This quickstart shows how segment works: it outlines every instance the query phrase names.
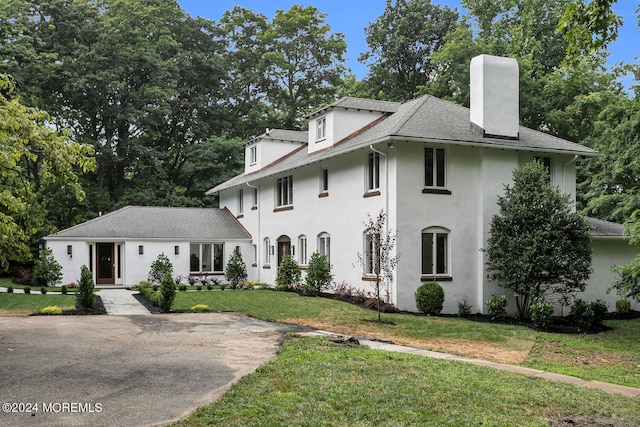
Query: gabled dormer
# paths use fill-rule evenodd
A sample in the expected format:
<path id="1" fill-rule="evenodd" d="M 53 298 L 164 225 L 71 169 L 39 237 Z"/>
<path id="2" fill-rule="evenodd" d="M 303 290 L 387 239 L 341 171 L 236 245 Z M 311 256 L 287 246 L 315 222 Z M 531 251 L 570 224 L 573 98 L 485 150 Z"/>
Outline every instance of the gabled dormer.
<path id="1" fill-rule="evenodd" d="M 393 102 L 381 101 L 348 97 L 343 97 L 337 101 L 313 112 L 307 117 L 309 121 L 308 144 L 308 150 L 309 154 L 331 147 L 345 138 L 387 115 L 396 112 L 401 104 Z"/>
<path id="2" fill-rule="evenodd" d="M 249 141 L 245 145 L 245 174 L 255 173 L 268 165 L 301 147 L 308 139 L 307 132 L 283 130 L 277 129 L 267 129 L 265 133 Z"/>

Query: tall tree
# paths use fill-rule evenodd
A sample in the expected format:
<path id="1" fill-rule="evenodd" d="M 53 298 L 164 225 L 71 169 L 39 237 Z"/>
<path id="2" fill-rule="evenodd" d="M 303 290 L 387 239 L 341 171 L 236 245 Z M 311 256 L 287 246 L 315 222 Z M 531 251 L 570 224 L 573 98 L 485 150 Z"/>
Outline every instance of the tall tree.
<path id="1" fill-rule="evenodd" d="M 438 76 L 433 75 L 437 69 L 431 59 L 432 55 L 443 47 L 445 35 L 454 29 L 459 14 L 447 6 L 433 5 L 430 0 L 387 0 L 385 10 L 365 31 L 369 51 L 360 54 L 359 61 L 369 66 L 366 84 L 371 95 L 376 98 L 397 101 L 405 101 L 416 97 L 418 86 L 423 86 Z"/>
<path id="2" fill-rule="evenodd" d="M 498 199 L 499 213 L 493 217 L 486 249 L 489 278 L 503 287 L 512 291 L 516 301 L 518 318 L 529 319 L 531 314 L 531 305 L 544 297 L 558 297 L 563 301 L 577 291 L 583 291 L 591 271 L 590 226 L 580 214 L 573 212 L 570 198 L 551 185 L 548 173 L 540 162 L 530 162 L 513 171 L 513 186 L 505 185 L 505 194 Z"/>
<path id="3" fill-rule="evenodd" d="M 0 232 L 2 236 L 0 243 L 0 270 L 5 271 L 10 261 L 27 261 L 31 258 L 30 247 L 37 239 L 55 230 L 55 226 L 48 220 L 48 195 L 54 189 L 62 189 L 80 201 L 85 195 L 78 181 L 78 172 L 86 172 L 94 168 L 93 150 L 91 146 L 70 141 L 68 132 L 57 133 L 49 124 L 49 115 L 40 110 L 22 105 L 18 99 L 13 98 L 13 83 L 7 75 L 0 75 Z"/>
<path id="4" fill-rule="evenodd" d="M 326 15 L 320 12 L 313 6 L 294 5 L 287 11 L 279 10 L 261 37 L 266 49 L 264 56 L 267 68 L 267 76 L 271 80 L 268 92 L 269 101 L 282 116 L 280 126 L 286 129 L 298 129 L 303 127 L 298 118 L 303 114 L 334 99 L 346 71 L 343 56 L 346 51 L 346 44 L 343 33 L 331 33 L 330 27 L 325 21 Z"/>

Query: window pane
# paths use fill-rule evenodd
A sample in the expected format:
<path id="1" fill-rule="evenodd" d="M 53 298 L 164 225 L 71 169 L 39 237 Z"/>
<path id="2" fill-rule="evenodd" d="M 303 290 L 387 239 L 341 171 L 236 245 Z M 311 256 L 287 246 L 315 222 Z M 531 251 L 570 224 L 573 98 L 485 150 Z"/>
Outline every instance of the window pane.
<path id="1" fill-rule="evenodd" d="M 447 274 L 447 235 L 445 234 L 437 233 L 436 252 L 437 274 Z"/>
<path id="2" fill-rule="evenodd" d="M 293 204 L 293 180 L 291 175 L 287 180 L 288 182 L 287 202 L 287 204 Z"/>
<path id="3" fill-rule="evenodd" d="M 445 149 L 436 149 L 436 186 L 441 187 L 445 186 Z"/>
<path id="4" fill-rule="evenodd" d="M 433 274 L 433 233 L 422 233 L 422 274 Z"/>
<path id="5" fill-rule="evenodd" d="M 201 271 L 206 272 L 211 271 L 211 263 L 212 257 L 211 248 L 211 244 L 202 244 L 202 264 Z"/>
<path id="6" fill-rule="evenodd" d="M 224 244 L 219 243 L 215 243 L 217 244 L 214 244 L 214 258 L 213 262 L 214 271 L 219 272 L 224 270 L 224 257 L 223 259 L 224 251 Z"/>
<path id="7" fill-rule="evenodd" d="M 197 272 L 199 271 L 200 263 L 200 245 L 198 244 L 191 243 L 190 246 L 190 271 L 193 272 Z"/>
<path id="8" fill-rule="evenodd" d="M 427 147 L 425 150 L 425 186 L 430 187 L 434 185 L 433 175 L 434 155 L 432 148 Z"/>
<path id="9" fill-rule="evenodd" d="M 265 264 L 269 264 L 270 262 L 270 241 L 267 237 L 264 241 L 264 262 Z"/>

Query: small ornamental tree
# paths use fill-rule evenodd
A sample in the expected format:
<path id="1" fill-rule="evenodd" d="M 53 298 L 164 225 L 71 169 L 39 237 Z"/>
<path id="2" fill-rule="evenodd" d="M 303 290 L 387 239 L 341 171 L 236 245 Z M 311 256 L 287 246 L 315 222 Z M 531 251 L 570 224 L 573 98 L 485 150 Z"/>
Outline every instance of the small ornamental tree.
<path id="1" fill-rule="evenodd" d="M 307 292 L 319 293 L 326 289 L 330 286 L 333 276 L 331 273 L 331 267 L 326 256 L 315 251 L 311 256 L 306 273 L 305 281 Z"/>
<path id="2" fill-rule="evenodd" d="M 78 287 L 76 294 L 76 300 L 84 309 L 89 310 L 93 309 L 95 302 L 95 283 L 94 285 L 93 275 L 89 269 L 89 268 L 84 265 L 81 268 L 81 272 Z"/>
<path id="3" fill-rule="evenodd" d="M 516 299 L 518 317 L 527 320 L 531 318 L 531 305 L 546 295 L 555 295 L 565 302 L 575 292 L 584 290 L 591 270 L 590 226 L 583 216 L 574 212 L 568 195 L 562 193 L 551 185 L 550 178 L 544 166 L 539 161 L 533 161 L 516 168 L 513 173 L 513 186 L 505 185 L 505 195 L 498 198 L 499 213 L 493 217 L 490 228 L 490 235 L 486 249 L 488 277 L 512 292 Z"/>
<path id="4" fill-rule="evenodd" d="M 152 262 L 150 271 L 148 275 L 148 279 L 151 283 L 156 285 L 161 284 L 163 279 L 166 274 L 173 276 L 173 268 L 172 264 L 167 256 L 163 253 L 158 255 L 156 260 Z"/>
<path id="5" fill-rule="evenodd" d="M 60 264 L 56 261 L 51 248 L 48 247 L 43 249 L 42 258 L 35 262 L 32 272 L 32 278 L 37 286 L 54 286 L 62 282 L 62 269 Z"/>
<path id="6" fill-rule="evenodd" d="M 278 268 L 276 280 L 276 290 L 287 290 L 295 287 L 300 283 L 301 277 L 301 271 L 299 266 L 295 260 L 289 255 L 284 255 Z"/>
<path id="7" fill-rule="evenodd" d="M 175 282 L 170 273 L 164 275 L 161 281 L 160 288 L 160 297 L 158 300 L 158 304 L 164 311 L 168 312 L 170 311 L 175 298 L 176 292 L 176 287 Z"/>
<path id="8" fill-rule="evenodd" d="M 240 251 L 234 250 L 229 259 L 226 267 L 225 276 L 230 285 L 231 284 L 234 289 L 238 284 L 246 282 L 247 278 L 247 270 L 246 265 L 243 260 Z"/>
<path id="9" fill-rule="evenodd" d="M 397 265 L 399 258 L 399 254 L 395 254 L 394 250 L 397 236 L 386 228 L 386 223 L 387 215 L 382 209 L 374 220 L 368 213 L 368 220 L 364 223 L 365 227 L 365 249 L 364 254 L 357 253 L 357 262 L 363 269 L 366 274 L 371 274 L 375 275 L 374 289 L 377 302 L 378 321 L 381 321 L 380 306 L 382 290 L 386 291 L 385 299 L 388 300 L 389 284 L 393 272 Z"/>

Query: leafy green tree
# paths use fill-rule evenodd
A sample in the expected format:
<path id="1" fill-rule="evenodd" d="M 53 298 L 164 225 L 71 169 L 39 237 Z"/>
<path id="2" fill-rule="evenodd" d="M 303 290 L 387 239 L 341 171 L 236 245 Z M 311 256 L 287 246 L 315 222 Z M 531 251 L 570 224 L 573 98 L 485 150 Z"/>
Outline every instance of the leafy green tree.
<path id="1" fill-rule="evenodd" d="M 176 296 L 176 286 L 175 282 L 170 273 L 166 273 L 162 278 L 160 284 L 160 298 L 158 298 L 158 304 L 160 308 L 167 312 L 170 311 Z"/>
<path id="2" fill-rule="evenodd" d="M 313 6 L 294 5 L 287 11 L 279 9 L 265 31 L 259 36 L 265 47 L 264 59 L 269 80 L 268 97 L 269 101 L 282 116 L 279 126 L 288 129 L 297 129 L 303 126 L 298 120 L 301 115 L 320 105 L 326 104 L 334 99 L 345 73 L 344 58 L 347 46 L 342 33 L 331 33 L 330 27 L 325 21 L 326 15 L 320 12 Z"/>
<path id="3" fill-rule="evenodd" d="M 310 258 L 307 269 L 305 279 L 306 288 L 314 293 L 321 292 L 329 287 L 333 278 L 331 271 L 331 266 L 326 256 L 315 251 Z"/>
<path id="4" fill-rule="evenodd" d="M 299 284 L 301 279 L 301 271 L 299 266 L 295 260 L 289 255 L 283 256 L 277 272 L 276 281 L 276 290 L 291 290 Z"/>
<path id="5" fill-rule="evenodd" d="M 84 309 L 88 310 L 92 310 L 94 306 L 95 302 L 95 286 L 92 272 L 84 264 L 81 268 L 80 281 L 79 279 L 78 289 L 76 293 L 76 300 Z"/>
<path id="6" fill-rule="evenodd" d="M 56 260 L 51 249 L 52 248 L 45 247 L 43 251 L 40 259 L 35 262 L 32 272 L 32 277 L 36 285 L 41 286 L 54 286 L 62 282 L 62 267 Z"/>
<path id="7" fill-rule="evenodd" d="M 164 253 L 160 253 L 157 257 L 152 263 L 148 276 L 148 280 L 153 284 L 160 284 L 165 275 L 173 276 L 173 266 L 168 257 Z"/>
<path id="8" fill-rule="evenodd" d="M 577 291 L 583 291 L 591 271 L 590 226 L 582 215 L 574 212 L 568 195 L 562 193 L 551 185 L 549 177 L 541 162 L 534 161 L 516 168 L 513 173 L 513 186 L 505 185 L 505 195 L 498 198 L 499 213 L 493 217 L 486 249 L 489 278 L 505 288 L 511 290 L 516 299 L 518 318 L 529 319 L 531 315 L 531 305 L 545 296 L 558 296 L 564 301 Z"/>
<path id="9" fill-rule="evenodd" d="M 640 252 L 631 262 L 623 265 L 618 265 L 613 267 L 613 271 L 617 273 L 618 277 L 611 287 L 611 289 L 615 289 L 620 296 L 624 298 L 630 298 L 640 302 Z M 630 244 L 640 247 L 640 209 L 632 214 L 628 228 L 628 231 L 631 235 Z"/>
<path id="10" fill-rule="evenodd" d="M 247 270 L 246 265 L 243 260 L 240 251 L 234 250 L 229 259 L 226 268 L 225 272 L 225 276 L 230 285 L 234 288 L 243 283 L 247 280 Z"/>
<path id="11" fill-rule="evenodd" d="M 385 10 L 365 31 L 369 51 L 361 54 L 358 61 L 369 65 L 369 72 L 365 80 L 365 84 L 373 98 L 397 101 L 405 101 L 415 97 L 420 86 L 424 86 L 435 77 L 436 68 L 430 56 L 442 48 L 445 36 L 454 29 L 459 14 L 447 6 L 433 5 L 430 0 L 387 0 Z"/>
<path id="12" fill-rule="evenodd" d="M 56 230 L 55 225 L 48 221 L 48 196 L 55 189 L 62 189 L 77 200 L 82 200 L 85 194 L 79 182 L 78 173 L 88 171 L 94 167 L 93 151 L 90 146 L 72 142 L 67 131 L 58 132 L 48 125 L 50 117 L 43 111 L 25 106 L 14 96 L 14 84 L 8 76 L 0 74 L 0 160 L 0 231 L 3 237 L 0 241 L 0 270 L 6 270 L 10 261 L 28 261 L 31 257 L 30 247 L 39 238 Z"/>

